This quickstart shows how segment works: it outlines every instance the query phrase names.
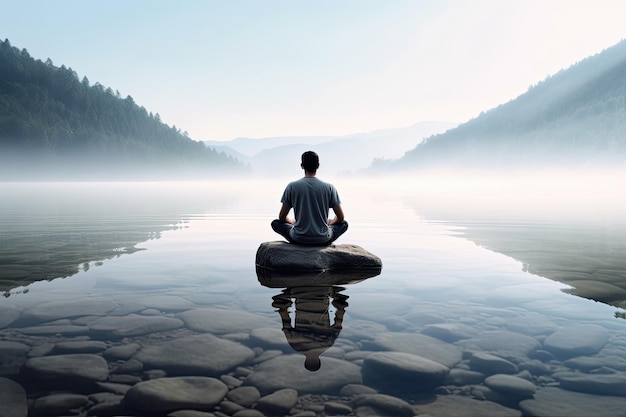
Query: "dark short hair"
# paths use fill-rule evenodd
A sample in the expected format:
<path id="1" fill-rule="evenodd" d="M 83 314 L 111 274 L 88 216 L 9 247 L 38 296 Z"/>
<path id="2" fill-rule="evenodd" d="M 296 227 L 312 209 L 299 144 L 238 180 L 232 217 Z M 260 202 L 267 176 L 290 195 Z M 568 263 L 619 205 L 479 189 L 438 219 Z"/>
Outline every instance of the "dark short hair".
<path id="1" fill-rule="evenodd" d="M 318 154 L 312 151 L 305 151 L 301 157 L 302 167 L 307 171 L 315 172 L 319 167 L 319 158 Z"/>

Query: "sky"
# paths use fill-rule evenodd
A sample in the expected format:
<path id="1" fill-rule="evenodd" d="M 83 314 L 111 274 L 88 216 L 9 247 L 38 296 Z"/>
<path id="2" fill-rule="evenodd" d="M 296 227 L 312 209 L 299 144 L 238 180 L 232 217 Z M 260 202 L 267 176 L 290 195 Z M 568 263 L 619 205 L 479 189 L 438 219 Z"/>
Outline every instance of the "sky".
<path id="1" fill-rule="evenodd" d="M 309 136 L 338 136 L 386 128 L 405 127 L 421 121 L 444 121 L 462 123 L 525 92 L 531 86 L 553 74 L 626 38 L 626 3 L 622 0 L 168 0 L 0 0 L 0 39 L 8 39 L 13 46 L 27 50 L 32 57 L 72 68 L 80 76 L 131 97 L 148 111 L 159 114 L 163 122 L 187 132 L 194 140 L 228 140 L 240 137 Z"/>

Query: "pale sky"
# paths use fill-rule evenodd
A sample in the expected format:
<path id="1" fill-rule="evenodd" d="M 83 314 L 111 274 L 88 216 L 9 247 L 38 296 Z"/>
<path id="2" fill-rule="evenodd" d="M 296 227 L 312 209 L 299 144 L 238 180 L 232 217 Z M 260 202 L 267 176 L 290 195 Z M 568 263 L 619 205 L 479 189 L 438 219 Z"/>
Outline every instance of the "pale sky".
<path id="1" fill-rule="evenodd" d="M 199 140 L 227 140 L 242 136 L 255 137 L 311 135 L 343 135 L 385 128 L 404 127 L 420 121 L 464 122 L 521 94 L 532 85 L 561 70 L 626 38 L 626 1 L 616 0 L 187 0 L 0 0 L 0 39 L 9 39 L 13 46 L 27 49 L 32 57 L 72 68 L 80 76 L 133 97 L 135 102 Z"/>

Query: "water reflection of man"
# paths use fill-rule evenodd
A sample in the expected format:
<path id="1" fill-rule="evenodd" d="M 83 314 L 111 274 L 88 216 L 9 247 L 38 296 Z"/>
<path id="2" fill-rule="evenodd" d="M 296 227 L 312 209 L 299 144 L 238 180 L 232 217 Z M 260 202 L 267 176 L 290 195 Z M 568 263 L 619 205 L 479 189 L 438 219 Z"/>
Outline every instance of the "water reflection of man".
<path id="1" fill-rule="evenodd" d="M 305 355 L 305 368 L 310 371 L 316 371 L 321 367 L 320 355 L 333 345 L 340 333 L 348 297 L 339 293 L 345 289 L 341 287 L 295 287 L 286 289 L 280 294 L 274 297 L 273 306 L 277 308 L 282 320 L 282 329 L 288 342 L 294 350 Z M 294 325 L 292 326 L 288 308 L 292 305 L 291 298 L 295 298 L 295 316 Z M 331 326 L 329 309 L 331 297 L 332 304 L 336 309 L 333 323 Z"/>
<path id="2" fill-rule="evenodd" d="M 314 151 L 307 151 L 301 155 L 301 168 L 304 169 L 305 176 L 297 181 L 290 182 L 285 189 L 281 201 L 282 205 L 280 210 L 278 219 L 274 220 L 271 225 L 274 231 L 286 238 L 289 242 L 310 245 L 329 245 L 347 230 L 348 224 L 345 220 L 338 194 L 334 186 L 317 178 L 316 173 L 319 166 L 319 157 Z M 336 217 L 329 219 L 328 217 L 330 207 L 334 212 Z M 293 207 L 295 219 L 288 217 L 289 212 Z"/>

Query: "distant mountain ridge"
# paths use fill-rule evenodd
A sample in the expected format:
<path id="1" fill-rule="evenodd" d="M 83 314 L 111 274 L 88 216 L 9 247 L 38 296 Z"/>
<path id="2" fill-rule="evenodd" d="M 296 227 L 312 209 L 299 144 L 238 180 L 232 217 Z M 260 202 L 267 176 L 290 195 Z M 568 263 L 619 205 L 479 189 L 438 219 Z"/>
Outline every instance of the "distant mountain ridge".
<path id="1" fill-rule="evenodd" d="M 153 114 L 136 104 L 130 96 L 123 98 L 116 92 L 97 83 L 92 86 L 85 76 L 81 81 L 71 68 L 57 67 L 48 59 L 45 63 L 30 56 L 26 49 L 17 49 L 6 40 L 0 42 L 0 180 L 13 179 L 118 179 L 192 176 L 211 175 L 245 170 L 243 165 L 228 156 L 207 148 L 200 142 L 194 141 L 178 128 L 162 123 L 158 114 Z"/>
<path id="2" fill-rule="evenodd" d="M 434 168 L 530 168 L 552 166 L 577 167 L 620 164 L 626 154 L 626 40 L 583 60 L 531 87 L 522 95 L 444 133 L 432 136 L 395 161 L 378 161 L 372 168 L 379 171 Z"/>
<path id="3" fill-rule="evenodd" d="M 398 158 L 425 138 L 437 133 L 443 132 L 456 126 L 456 123 L 431 121 L 416 123 L 410 127 L 382 129 L 370 132 L 341 136 L 307 136 L 256 138 L 239 138 L 228 141 L 206 141 L 205 144 L 249 164 L 256 173 L 271 176 L 293 174 L 299 172 L 300 154 L 307 150 L 313 150 L 319 153 L 321 162 L 320 171 L 323 175 L 353 174 L 365 169 L 377 158 Z"/>

